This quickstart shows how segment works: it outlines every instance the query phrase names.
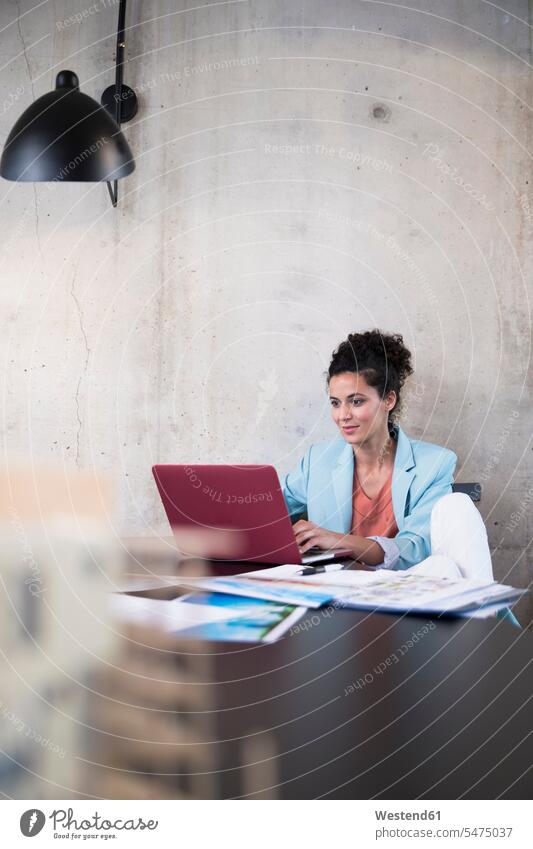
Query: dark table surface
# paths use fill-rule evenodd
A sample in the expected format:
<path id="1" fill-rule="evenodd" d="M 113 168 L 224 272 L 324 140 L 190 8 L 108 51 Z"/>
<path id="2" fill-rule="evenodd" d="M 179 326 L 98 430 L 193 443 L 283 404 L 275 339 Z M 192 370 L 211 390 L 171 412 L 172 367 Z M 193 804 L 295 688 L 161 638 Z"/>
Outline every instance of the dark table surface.
<path id="1" fill-rule="evenodd" d="M 211 721 L 204 743 L 217 745 L 217 796 L 242 797 L 389 799 L 526 799 L 533 795 L 533 713 L 532 636 L 504 621 L 388 615 L 328 608 L 307 612 L 286 636 L 272 645 L 205 643 L 193 645 L 187 663 L 209 660 L 209 679 L 213 700 L 208 711 Z M 242 563 L 215 571 L 243 571 Z M 171 598 L 176 592 L 167 587 L 162 593 Z"/>
<path id="2" fill-rule="evenodd" d="M 237 767 L 238 741 L 247 733 L 261 731 L 275 738 L 274 750 L 278 753 L 277 793 L 285 798 L 530 798 L 533 790 L 532 704 L 531 637 L 504 623 L 382 615 L 327 609 L 308 613 L 301 622 L 307 630 L 296 630 L 275 644 L 244 649 L 225 646 L 216 665 L 219 696 L 221 738 L 234 738 L 225 747 L 226 795 L 243 793 Z"/>

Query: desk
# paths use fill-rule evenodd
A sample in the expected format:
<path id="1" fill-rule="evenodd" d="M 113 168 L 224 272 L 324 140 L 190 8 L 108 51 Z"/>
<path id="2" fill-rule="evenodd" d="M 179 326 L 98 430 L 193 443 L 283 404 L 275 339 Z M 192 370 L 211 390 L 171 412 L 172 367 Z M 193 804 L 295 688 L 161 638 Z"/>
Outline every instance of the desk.
<path id="1" fill-rule="evenodd" d="M 385 615 L 328 608 L 307 613 L 290 635 L 271 645 L 196 643 L 186 650 L 189 671 L 198 665 L 199 678 L 206 674 L 201 664 L 209 663 L 208 680 L 201 682 L 210 688 L 209 727 L 195 734 L 197 750 L 209 751 L 212 765 L 209 794 L 218 797 L 283 798 L 420 799 L 526 799 L 533 794 L 532 749 L 531 743 L 533 678 L 531 671 L 533 639 L 506 622 Z M 158 774 L 157 780 L 172 797 L 184 780 Z M 164 770 L 150 768 L 150 772 L 173 772 L 171 755 Z M 183 705 L 176 705 L 176 716 L 182 716 Z M 173 712 L 166 697 L 163 710 Z M 145 771 L 138 758 L 134 769 Z M 235 564 L 233 571 L 243 571 L 242 564 Z M 167 587 L 168 597 L 177 594 Z"/>

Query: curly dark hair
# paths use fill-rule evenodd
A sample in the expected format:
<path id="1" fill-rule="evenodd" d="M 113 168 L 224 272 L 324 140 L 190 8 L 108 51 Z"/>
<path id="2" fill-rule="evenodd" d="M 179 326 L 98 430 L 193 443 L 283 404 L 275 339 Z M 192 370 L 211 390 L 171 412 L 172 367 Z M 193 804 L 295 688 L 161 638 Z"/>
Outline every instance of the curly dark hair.
<path id="1" fill-rule="evenodd" d="M 389 424 L 393 425 L 399 415 L 401 407 L 400 393 L 406 378 L 412 374 L 411 354 L 404 344 L 402 335 L 385 333 L 376 328 L 367 332 L 349 334 L 348 338 L 342 342 L 332 354 L 332 358 L 327 375 L 328 387 L 331 378 L 342 373 L 350 372 L 362 374 L 369 385 L 377 389 L 383 399 L 393 390 L 396 394 L 396 404 L 389 413 Z"/>

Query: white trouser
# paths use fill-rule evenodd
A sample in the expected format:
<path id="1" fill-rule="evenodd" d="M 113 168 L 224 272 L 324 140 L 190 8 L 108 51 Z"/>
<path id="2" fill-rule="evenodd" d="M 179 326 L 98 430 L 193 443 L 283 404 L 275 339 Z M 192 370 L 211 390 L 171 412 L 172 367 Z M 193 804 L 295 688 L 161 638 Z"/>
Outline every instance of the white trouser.
<path id="1" fill-rule="evenodd" d="M 450 493 L 439 499 L 434 506 L 431 515 L 430 533 L 432 554 L 420 563 L 405 571 L 435 576 L 462 577 L 490 581 L 494 580 L 486 529 L 482 517 L 469 496 L 464 493 Z"/>

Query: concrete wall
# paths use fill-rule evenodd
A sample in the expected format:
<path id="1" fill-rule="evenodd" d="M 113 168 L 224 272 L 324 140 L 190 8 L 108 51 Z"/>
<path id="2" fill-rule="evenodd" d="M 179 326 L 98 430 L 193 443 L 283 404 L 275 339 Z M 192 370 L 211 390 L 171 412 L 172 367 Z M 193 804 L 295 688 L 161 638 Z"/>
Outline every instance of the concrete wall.
<path id="1" fill-rule="evenodd" d="M 119 485 L 117 533 L 168 532 L 149 469 L 153 462 L 266 462 L 284 472 L 293 466 L 311 441 L 334 435 L 322 380 L 332 350 L 349 331 L 375 326 L 403 333 L 415 356 L 416 371 L 402 424 L 410 434 L 453 447 L 459 456 L 458 479 L 483 482 L 482 512 L 489 530 L 497 578 L 525 586 L 531 577 L 531 553 L 523 553 L 533 534 L 530 291 L 533 227 L 530 3 L 508 0 L 506 12 L 480 0 L 412 0 L 411 9 L 393 2 L 246 0 L 201 4 L 179 0 L 135 0 L 129 3 L 126 81 L 139 91 L 139 114 L 124 130 L 138 161 L 135 173 L 120 184 L 120 208 L 112 210 L 104 184 L 0 184 L 3 434 L 8 455 L 111 471 Z M 0 134 L 3 139 L 23 107 L 52 87 L 55 73 L 64 66 L 77 71 L 84 91 L 96 97 L 112 82 L 117 6 L 112 0 L 5 2 L 0 7 Z"/>

